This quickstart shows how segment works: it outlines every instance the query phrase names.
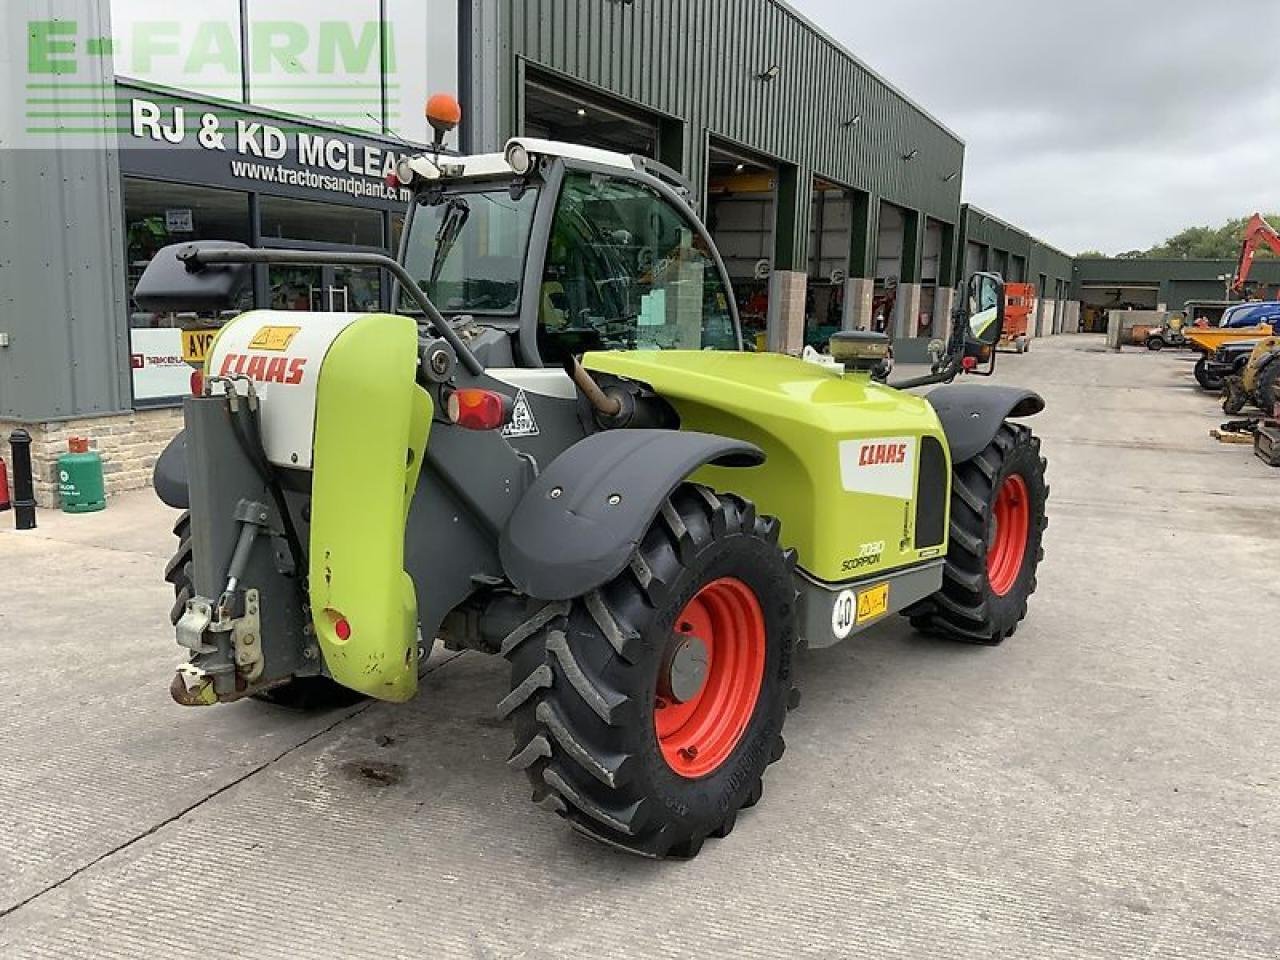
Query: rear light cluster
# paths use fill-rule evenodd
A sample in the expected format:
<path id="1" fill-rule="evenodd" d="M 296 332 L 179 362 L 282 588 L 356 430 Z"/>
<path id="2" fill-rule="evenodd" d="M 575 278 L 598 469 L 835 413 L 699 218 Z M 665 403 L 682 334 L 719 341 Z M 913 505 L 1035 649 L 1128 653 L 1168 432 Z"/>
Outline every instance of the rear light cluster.
<path id="1" fill-rule="evenodd" d="M 456 425 L 470 430 L 485 431 L 500 429 L 510 421 L 514 405 L 512 399 L 498 392 L 475 388 L 462 388 L 449 394 L 447 402 L 447 413 L 450 421 Z"/>

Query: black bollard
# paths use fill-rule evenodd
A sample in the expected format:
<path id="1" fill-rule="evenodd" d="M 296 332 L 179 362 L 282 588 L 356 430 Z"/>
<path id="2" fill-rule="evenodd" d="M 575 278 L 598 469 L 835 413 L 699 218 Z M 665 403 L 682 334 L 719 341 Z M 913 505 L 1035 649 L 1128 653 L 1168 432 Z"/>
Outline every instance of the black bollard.
<path id="1" fill-rule="evenodd" d="M 36 528 L 36 507 L 34 495 L 30 446 L 32 442 L 30 434 L 25 430 L 20 428 L 14 430 L 9 437 L 12 457 L 13 473 L 13 501 L 16 529 L 27 530 Z"/>

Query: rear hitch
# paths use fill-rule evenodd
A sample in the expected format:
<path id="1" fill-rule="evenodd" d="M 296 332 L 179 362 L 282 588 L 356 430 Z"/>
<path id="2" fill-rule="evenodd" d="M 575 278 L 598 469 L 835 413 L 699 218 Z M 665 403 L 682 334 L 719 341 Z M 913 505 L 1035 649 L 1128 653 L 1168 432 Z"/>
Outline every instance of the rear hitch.
<path id="1" fill-rule="evenodd" d="M 243 589 L 241 581 L 259 533 L 268 530 L 269 511 L 263 504 L 242 499 L 237 506 L 234 518 L 241 526 L 235 549 L 227 571 L 223 591 L 216 602 L 200 596 L 191 598 L 176 626 L 176 641 L 191 652 L 191 661 L 179 667 L 170 689 L 173 699 L 183 706 L 199 706 L 237 699 L 262 678 L 265 668 L 261 639 L 260 598 L 257 588 Z"/>

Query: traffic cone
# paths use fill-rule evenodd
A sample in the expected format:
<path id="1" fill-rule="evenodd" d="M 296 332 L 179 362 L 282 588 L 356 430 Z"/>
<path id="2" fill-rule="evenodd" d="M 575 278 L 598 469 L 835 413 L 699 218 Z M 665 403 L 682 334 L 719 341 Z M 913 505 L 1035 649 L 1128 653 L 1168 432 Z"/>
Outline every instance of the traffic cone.
<path id="1" fill-rule="evenodd" d="M 3 458 L 0 458 L 0 512 L 9 511 L 12 506 L 9 488 L 7 468 Z"/>

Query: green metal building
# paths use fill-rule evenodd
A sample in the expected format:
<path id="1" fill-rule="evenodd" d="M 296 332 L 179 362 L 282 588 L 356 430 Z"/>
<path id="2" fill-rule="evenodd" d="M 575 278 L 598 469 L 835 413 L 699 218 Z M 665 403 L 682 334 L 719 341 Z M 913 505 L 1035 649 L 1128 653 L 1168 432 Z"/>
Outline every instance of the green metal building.
<path id="1" fill-rule="evenodd" d="M 647 0 L 643 3 L 498 0 L 473 4 L 470 54 L 476 67 L 464 106 L 472 118 L 468 145 L 477 150 L 495 150 L 512 134 L 539 135 L 650 154 L 686 174 L 728 264 L 748 327 L 767 331 L 770 347 L 792 351 L 839 326 L 881 324 L 903 340 L 939 333 L 955 284 L 964 146 L 959 137 L 809 21 L 778 0 L 713 3 L 706 0 Z"/>
<path id="2" fill-rule="evenodd" d="M 977 207 L 965 204 L 960 213 L 962 276 L 983 270 L 999 273 L 1009 282 L 1034 284 L 1038 293 L 1031 333 L 1035 336 L 1077 331 L 1078 306 L 1070 296 L 1074 262 L 1071 256 L 1037 239 L 1028 233 Z"/>
<path id="3" fill-rule="evenodd" d="M 1112 309 L 1136 309 L 1179 312 L 1189 311 L 1212 318 L 1221 310 L 1212 306 L 1237 298 L 1229 293 L 1237 265 L 1233 260 L 1085 258 L 1074 261 L 1072 297 L 1082 304 L 1082 326 L 1087 330 L 1102 330 L 1105 314 Z M 1269 299 L 1280 297 L 1280 260 L 1257 259 L 1251 272 L 1248 295 Z"/>

